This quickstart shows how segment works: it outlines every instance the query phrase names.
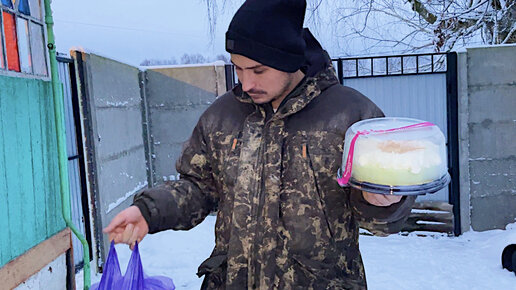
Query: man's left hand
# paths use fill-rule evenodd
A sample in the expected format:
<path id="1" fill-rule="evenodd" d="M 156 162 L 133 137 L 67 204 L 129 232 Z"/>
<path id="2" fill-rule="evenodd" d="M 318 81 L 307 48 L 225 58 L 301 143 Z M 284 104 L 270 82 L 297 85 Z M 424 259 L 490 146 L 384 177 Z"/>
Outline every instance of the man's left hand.
<path id="1" fill-rule="evenodd" d="M 376 206 L 385 207 L 389 206 L 400 201 L 402 197 L 403 196 L 395 195 L 389 195 L 370 193 L 362 190 L 362 194 L 365 200 L 371 204 Z"/>

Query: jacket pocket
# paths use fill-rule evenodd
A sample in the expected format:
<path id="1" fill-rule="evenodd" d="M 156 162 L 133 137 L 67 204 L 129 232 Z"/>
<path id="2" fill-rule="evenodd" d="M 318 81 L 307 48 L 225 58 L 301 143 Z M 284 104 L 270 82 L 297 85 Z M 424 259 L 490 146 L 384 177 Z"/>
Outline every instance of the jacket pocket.
<path id="1" fill-rule="evenodd" d="M 221 170 L 222 172 L 222 176 L 224 183 L 230 187 L 234 186 L 235 183 L 238 176 L 238 169 L 240 157 L 241 137 L 241 133 L 232 137 L 231 136 L 231 140 L 229 144 L 225 145 L 224 151 L 227 153 L 223 157 Z"/>
<path id="2" fill-rule="evenodd" d="M 364 279 L 358 278 L 344 273 L 346 271 L 340 267 L 337 262 L 325 262 L 315 261 L 302 256 L 294 256 L 292 259 L 292 267 L 294 270 L 294 286 L 301 286 L 305 289 L 366 289 L 366 284 Z M 330 256 L 336 256 L 336 254 L 327 254 Z"/>
<path id="3" fill-rule="evenodd" d="M 322 191 L 321 185 L 318 178 L 318 174 L 315 167 L 314 168 L 314 163 L 309 152 L 307 144 L 303 144 L 303 152 L 306 152 L 303 157 L 306 158 L 313 178 L 315 187 L 315 191 L 317 195 L 318 203 L 320 209 L 324 217 L 330 238 L 331 243 L 334 244 L 335 242 L 334 233 L 332 229 L 331 224 L 329 220 L 326 208 L 326 203 L 323 196 Z"/>
<path id="4" fill-rule="evenodd" d="M 314 257 L 314 259 L 321 259 L 322 257 L 318 255 L 321 247 L 333 247 L 334 242 L 322 201 L 320 192 L 318 190 L 313 167 L 310 164 L 309 151 L 306 136 L 299 134 L 290 137 L 285 144 L 284 149 L 282 180 L 283 184 L 280 194 L 280 218 L 283 226 L 287 234 L 284 242 L 291 253 L 296 253 Z"/>

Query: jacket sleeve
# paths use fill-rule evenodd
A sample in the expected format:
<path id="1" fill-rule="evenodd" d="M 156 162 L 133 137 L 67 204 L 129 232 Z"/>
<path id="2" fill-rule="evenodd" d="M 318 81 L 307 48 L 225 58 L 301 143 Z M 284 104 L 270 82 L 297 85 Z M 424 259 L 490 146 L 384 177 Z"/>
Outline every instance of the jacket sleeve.
<path id="1" fill-rule="evenodd" d="M 176 181 L 170 181 L 156 187 L 148 189 L 136 195 L 133 202 L 141 211 L 149 227 L 149 233 L 155 233 L 160 231 L 169 229 L 180 230 L 187 230 L 202 222 L 207 215 L 212 211 L 216 209 L 218 201 L 218 195 L 215 189 L 208 149 L 203 130 L 202 121 L 199 121 L 190 138 L 184 145 L 181 155 L 176 165 L 177 172 L 180 174 L 180 179 Z"/>
<path id="2" fill-rule="evenodd" d="M 352 208 L 359 223 L 360 227 L 364 228 L 375 234 L 381 235 L 395 233 L 399 232 L 402 228 L 410 213 L 415 200 L 415 196 L 404 196 L 399 202 L 386 207 L 381 207 L 370 204 L 363 198 L 362 191 L 357 189 L 351 188 L 350 197 Z"/>

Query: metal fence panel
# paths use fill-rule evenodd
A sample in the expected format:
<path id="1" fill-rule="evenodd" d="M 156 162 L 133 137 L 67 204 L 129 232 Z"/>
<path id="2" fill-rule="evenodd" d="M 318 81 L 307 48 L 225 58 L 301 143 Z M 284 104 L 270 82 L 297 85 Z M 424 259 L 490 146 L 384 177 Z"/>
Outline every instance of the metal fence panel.
<path id="1" fill-rule="evenodd" d="M 88 172 L 89 194 L 94 205 L 92 211 L 94 222 L 91 227 L 95 242 L 93 246 L 96 252 L 92 256 L 97 259 L 97 270 L 101 270 L 103 266 L 108 253 L 109 243 L 108 237 L 102 233 L 102 228 L 108 225 L 118 212 L 130 206 L 134 194 L 147 187 L 148 183 L 144 140 L 143 135 L 142 101 L 138 68 L 127 65 L 98 55 L 76 52 L 77 77 L 81 84 L 78 93 L 81 103 L 81 114 L 84 131 L 84 154 L 87 159 Z"/>

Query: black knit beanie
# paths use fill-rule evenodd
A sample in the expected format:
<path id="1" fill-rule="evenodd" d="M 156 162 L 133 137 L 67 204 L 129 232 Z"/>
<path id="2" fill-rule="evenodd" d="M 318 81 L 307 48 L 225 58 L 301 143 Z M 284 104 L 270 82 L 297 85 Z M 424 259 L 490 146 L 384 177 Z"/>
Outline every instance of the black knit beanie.
<path id="1" fill-rule="evenodd" d="M 267 66 L 286 72 L 295 72 L 303 65 L 305 58 L 305 42 L 303 38 L 303 25 L 306 7 L 306 0 L 247 0 L 238 10 L 234 16 L 229 26 L 226 36 L 226 50 L 230 53 L 242 55 Z"/>

